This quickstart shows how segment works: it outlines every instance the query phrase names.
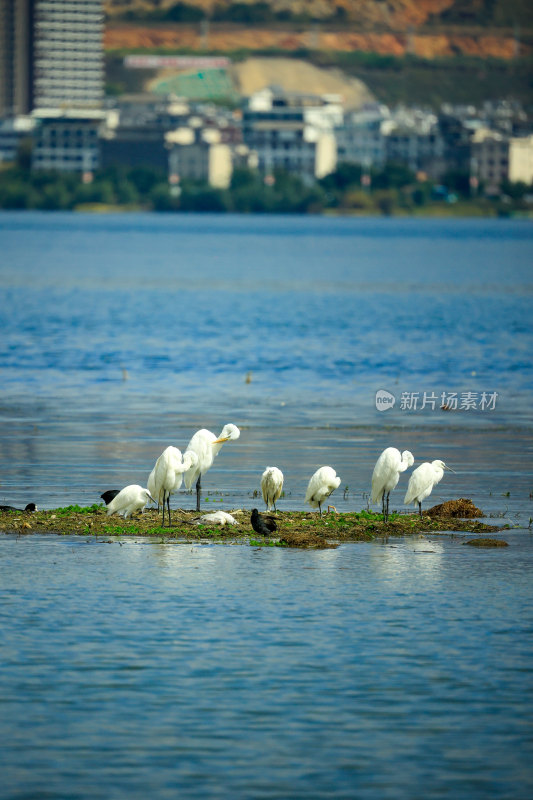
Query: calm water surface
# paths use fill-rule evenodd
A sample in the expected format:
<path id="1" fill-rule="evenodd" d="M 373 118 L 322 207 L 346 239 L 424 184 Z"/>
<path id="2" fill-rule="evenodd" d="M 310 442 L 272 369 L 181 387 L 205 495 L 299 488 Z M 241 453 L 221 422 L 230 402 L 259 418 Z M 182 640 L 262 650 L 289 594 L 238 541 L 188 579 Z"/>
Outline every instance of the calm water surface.
<path id="1" fill-rule="evenodd" d="M 228 420 L 244 429 L 240 440 L 225 447 L 204 483 L 206 490 L 223 492 L 232 506 L 249 502 L 265 465 L 276 464 L 286 473 L 286 507 L 301 508 L 308 478 L 319 465 L 332 464 L 343 479 L 349 509 L 365 505 L 373 463 L 384 446 L 409 447 L 418 462 L 441 457 L 459 471 L 440 485 L 437 499 L 464 494 L 475 498 L 490 512 L 520 514 L 529 520 L 533 451 L 531 418 L 533 333 L 531 324 L 533 228 L 529 222 L 485 220 L 438 221 L 172 215 L 95 215 L 0 213 L 1 268 L 0 363 L 0 499 L 9 503 L 37 502 L 44 509 L 72 503 L 91 504 L 105 488 L 145 482 L 156 458 L 169 442 L 183 448 L 198 427 L 219 431 Z M 442 393 L 498 394 L 494 409 L 445 412 L 440 410 Z M 396 395 L 396 407 L 384 413 L 376 411 L 375 392 L 383 388 Z M 417 410 L 401 409 L 402 393 L 419 395 Z M 424 392 L 434 401 L 421 410 Z"/>
<path id="2" fill-rule="evenodd" d="M 0 671 L 2 797 L 89 800 L 115 798 L 418 798 L 531 798 L 532 605 L 531 578 L 533 539 L 527 534 L 510 534 L 508 549 L 484 551 L 462 545 L 464 538 L 439 537 L 344 545 L 333 551 L 303 552 L 266 548 L 151 543 L 130 539 L 108 544 L 73 537 L 0 537 L 0 607 L 3 649 Z"/>
<path id="3" fill-rule="evenodd" d="M 195 429 L 237 423 L 243 432 L 239 441 L 226 444 L 203 485 L 224 508 L 250 507 L 266 464 L 281 466 L 287 478 L 281 508 L 302 508 L 307 479 L 318 466 L 332 464 L 343 481 L 333 501 L 341 512 L 366 507 L 373 464 L 385 445 L 411 449 L 417 462 L 440 457 L 454 467 L 432 494 L 432 502 L 463 496 L 523 529 L 505 534 L 509 548 L 485 551 L 463 546 L 462 536 L 342 546 L 333 551 L 307 552 L 123 540 L 111 544 L 82 538 L 0 535 L 0 767 L 2 800 L 93 800 L 113 798 L 320 798 L 518 800 L 531 798 L 531 537 L 533 340 L 531 321 L 533 228 L 528 222 L 394 220 L 5 213 L 0 215 L 0 502 L 22 505 L 33 499 L 42 508 L 97 502 L 104 489 L 145 482 L 156 458 L 170 442 L 183 449 Z M 496 394 L 495 408 L 442 412 L 441 393 Z M 374 394 L 382 388 L 396 395 L 394 409 L 378 412 Z M 404 475 L 390 505 L 402 509 Z M 402 398 L 418 393 L 418 408 L 402 408 Z M 174 503 L 192 508 L 194 499 L 181 494 Z M 421 410 L 423 394 L 438 399 Z"/>

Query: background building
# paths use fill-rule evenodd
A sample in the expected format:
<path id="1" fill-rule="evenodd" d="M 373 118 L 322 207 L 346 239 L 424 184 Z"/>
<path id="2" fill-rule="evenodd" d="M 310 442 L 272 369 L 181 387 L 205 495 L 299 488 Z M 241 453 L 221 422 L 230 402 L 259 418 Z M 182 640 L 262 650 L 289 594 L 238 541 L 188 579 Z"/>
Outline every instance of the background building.
<path id="1" fill-rule="evenodd" d="M 103 31 L 104 18 L 101 0 L 33 0 L 33 109 L 50 108 L 98 108 L 102 105 L 104 84 Z"/>
<path id="2" fill-rule="evenodd" d="M 33 109 L 33 16 L 34 0 L 0 0 L 0 117 L 28 114 Z"/>
<path id="3" fill-rule="evenodd" d="M 98 108 L 102 105 L 104 85 L 103 28 L 104 21 L 102 0 L 0 0 L 0 115 L 5 117 L 29 113 L 36 110 L 55 108 Z"/>
<path id="4" fill-rule="evenodd" d="M 336 96 L 320 96 L 288 93 L 269 88 L 252 95 L 243 111 L 243 142 L 257 153 L 259 170 L 267 174 L 276 169 L 281 169 L 297 174 L 306 181 L 320 178 L 334 171 L 337 163 L 337 150 L 334 128 L 343 124 L 343 112 L 341 99 Z"/>

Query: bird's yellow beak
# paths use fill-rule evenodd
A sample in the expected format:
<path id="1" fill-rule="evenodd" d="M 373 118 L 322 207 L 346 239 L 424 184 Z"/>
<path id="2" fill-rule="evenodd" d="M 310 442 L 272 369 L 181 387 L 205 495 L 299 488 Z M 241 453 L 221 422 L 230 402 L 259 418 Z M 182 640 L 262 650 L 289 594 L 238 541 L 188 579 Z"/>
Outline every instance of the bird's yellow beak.
<path id="1" fill-rule="evenodd" d="M 452 472 L 452 473 L 456 474 L 455 471 L 451 468 L 449 466 L 445 465 L 445 469 L 446 469 Z"/>
<path id="2" fill-rule="evenodd" d="M 212 444 L 221 443 L 223 443 L 229 440 L 230 437 L 223 437 L 213 441 Z"/>

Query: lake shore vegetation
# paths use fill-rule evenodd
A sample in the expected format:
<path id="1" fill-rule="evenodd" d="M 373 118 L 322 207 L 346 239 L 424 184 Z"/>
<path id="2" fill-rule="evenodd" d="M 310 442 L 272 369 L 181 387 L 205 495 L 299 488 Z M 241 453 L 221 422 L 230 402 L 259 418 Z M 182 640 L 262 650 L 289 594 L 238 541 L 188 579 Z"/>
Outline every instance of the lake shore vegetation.
<path id="1" fill-rule="evenodd" d="M 228 189 L 219 189 L 199 181 L 183 180 L 178 189 L 169 186 L 167 174 L 151 167 L 111 168 L 96 171 L 87 184 L 78 173 L 34 172 L 23 157 L 17 163 L 0 168 L 0 210 L 81 211 L 91 212 L 134 211 L 234 213 L 321 214 L 363 216 L 473 216 L 494 217 L 531 215 L 531 188 L 524 183 L 505 183 L 498 197 L 486 197 L 481 186 L 473 194 L 467 173 L 449 172 L 440 183 L 419 179 L 406 166 L 390 163 L 363 176 L 361 165 L 340 163 L 335 172 L 313 183 L 307 184 L 297 176 L 278 170 L 266 181 L 258 171 L 247 168 L 235 169 Z"/>
<path id="2" fill-rule="evenodd" d="M 428 534 L 447 532 L 465 532 L 477 534 L 498 533 L 505 529 L 500 526 L 489 525 L 476 519 L 425 515 L 422 519 L 416 514 L 402 514 L 391 512 L 389 521 L 385 524 L 382 514 L 367 510 L 343 513 L 331 512 L 320 517 L 318 513 L 302 511 L 277 511 L 277 531 L 270 537 L 261 537 L 252 530 L 249 510 L 235 508 L 230 511 L 239 524 L 222 526 L 199 522 L 200 513 L 190 510 L 176 509 L 172 511 L 173 526 L 161 527 L 161 514 L 155 509 L 145 509 L 143 513 L 127 519 L 115 515 L 107 516 L 106 506 L 95 504 L 88 507 L 74 506 L 30 513 L 14 511 L 0 511 L 0 533 L 77 535 L 101 538 L 132 536 L 147 537 L 156 540 L 177 540 L 195 542 L 232 542 L 262 546 L 329 548 L 348 541 L 369 541 L 383 537 Z"/>

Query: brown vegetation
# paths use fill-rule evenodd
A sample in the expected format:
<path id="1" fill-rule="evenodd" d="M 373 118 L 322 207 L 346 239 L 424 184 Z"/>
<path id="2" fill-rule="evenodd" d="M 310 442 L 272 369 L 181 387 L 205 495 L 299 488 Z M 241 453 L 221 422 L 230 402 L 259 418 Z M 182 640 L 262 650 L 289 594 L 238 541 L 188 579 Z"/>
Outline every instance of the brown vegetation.
<path id="1" fill-rule="evenodd" d="M 175 50 L 229 52 L 241 50 L 278 50 L 294 51 L 307 48 L 317 50 L 344 52 L 360 51 L 400 57 L 409 54 L 428 59 L 446 56 L 464 55 L 488 58 L 511 59 L 517 55 L 517 44 L 512 36 L 498 33 L 475 35 L 463 33 L 410 33 L 406 31 L 394 32 L 368 32 L 352 30 L 325 31 L 304 29 L 298 30 L 278 28 L 253 28 L 211 25 L 208 37 L 202 34 L 198 25 L 156 25 L 148 27 L 134 24 L 121 24 L 117 22 L 108 26 L 105 33 L 104 44 L 106 50 Z M 520 54 L 525 55 L 530 52 L 530 48 L 521 43 Z"/>
<path id="2" fill-rule="evenodd" d="M 478 538 L 480 539 L 475 539 L 464 542 L 464 544 L 479 547 L 507 547 L 508 543 L 505 541 L 500 539 L 486 538 Z"/>
<path id="3" fill-rule="evenodd" d="M 280 12 L 290 13 L 293 17 L 306 17 L 317 20 L 328 20 L 342 15 L 344 19 L 356 21 L 361 25 L 403 27 L 420 25 L 454 6 L 456 0 L 388 0 L 388 2 L 377 2 L 373 0 L 265 0 L 274 15 Z M 187 5 L 201 10 L 211 16 L 215 10 L 226 10 L 236 3 L 232 0 L 156 0 L 131 0 L 126 4 L 121 0 L 104 0 L 105 13 L 110 17 L 123 13 L 125 9 L 139 13 L 166 10 L 181 2 Z M 252 5 L 260 0 L 238 0 L 240 4 Z"/>
<path id="4" fill-rule="evenodd" d="M 426 511 L 427 515 L 433 518 L 476 518 L 483 517 L 483 512 L 475 506 L 471 499 L 461 498 L 460 499 L 448 501 L 434 506 Z"/>

